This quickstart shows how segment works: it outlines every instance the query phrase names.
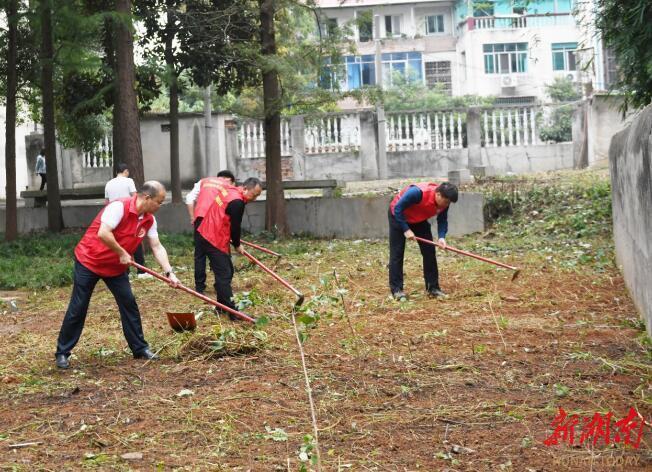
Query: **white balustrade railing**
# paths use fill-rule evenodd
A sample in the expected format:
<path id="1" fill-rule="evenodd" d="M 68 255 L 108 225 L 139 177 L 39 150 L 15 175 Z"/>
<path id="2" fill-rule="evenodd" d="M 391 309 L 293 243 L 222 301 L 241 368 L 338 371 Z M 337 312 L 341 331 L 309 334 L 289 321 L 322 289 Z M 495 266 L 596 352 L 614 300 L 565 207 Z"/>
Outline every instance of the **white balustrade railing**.
<path id="1" fill-rule="evenodd" d="M 84 168 L 104 168 L 113 166 L 113 143 L 111 134 L 106 134 L 100 141 L 95 148 L 90 151 L 83 152 L 82 157 L 82 164 Z"/>
<path id="2" fill-rule="evenodd" d="M 258 158 L 265 157 L 265 135 L 263 125 L 263 121 L 246 121 L 241 123 L 238 135 L 240 154 L 241 158 Z M 281 120 L 281 156 L 289 156 L 291 153 L 291 132 L 289 120 Z"/>
<path id="3" fill-rule="evenodd" d="M 305 154 L 316 154 L 346 152 L 359 150 L 361 141 L 360 130 L 360 119 L 357 113 L 351 114 L 326 115 L 320 118 L 314 117 L 305 118 L 304 126 Z"/>
<path id="4" fill-rule="evenodd" d="M 556 14 L 535 14 L 527 15 L 497 16 L 477 17 L 469 18 L 458 24 L 458 32 L 463 33 L 473 30 L 518 29 L 523 28 L 540 28 L 564 26 L 571 26 L 575 24 L 575 20 L 570 13 L 560 13 Z"/>
<path id="5" fill-rule="evenodd" d="M 387 151 L 409 151 L 425 149 L 434 150 L 461 148 L 466 147 L 466 112 L 446 109 L 446 111 L 424 111 L 387 113 L 385 124 L 387 141 Z"/>
<path id="6" fill-rule="evenodd" d="M 537 107 L 511 107 L 507 108 L 495 108 L 482 110 L 481 118 L 482 140 L 485 147 L 525 146 L 538 144 L 536 124 Z"/>

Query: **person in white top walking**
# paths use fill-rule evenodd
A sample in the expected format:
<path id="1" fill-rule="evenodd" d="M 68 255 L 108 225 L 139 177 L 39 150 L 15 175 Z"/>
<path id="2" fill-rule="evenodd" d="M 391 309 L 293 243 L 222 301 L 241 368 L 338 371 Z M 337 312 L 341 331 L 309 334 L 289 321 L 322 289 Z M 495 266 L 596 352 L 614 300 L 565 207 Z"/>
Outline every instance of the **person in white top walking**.
<path id="1" fill-rule="evenodd" d="M 137 193 L 136 187 L 133 179 L 129 178 L 129 169 L 126 163 L 119 163 L 117 167 L 117 173 L 116 177 L 108 181 L 105 187 L 105 204 L 108 204 L 118 199 L 130 197 Z M 143 245 L 139 245 L 134 254 L 134 259 L 139 265 L 145 265 Z M 137 278 L 149 278 L 152 276 L 139 270 L 138 272 Z"/>
<path id="2" fill-rule="evenodd" d="M 40 190 L 43 190 L 47 182 L 46 168 L 45 149 L 41 149 L 40 154 L 36 157 L 35 173 L 41 177 L 41 181 Z"/>

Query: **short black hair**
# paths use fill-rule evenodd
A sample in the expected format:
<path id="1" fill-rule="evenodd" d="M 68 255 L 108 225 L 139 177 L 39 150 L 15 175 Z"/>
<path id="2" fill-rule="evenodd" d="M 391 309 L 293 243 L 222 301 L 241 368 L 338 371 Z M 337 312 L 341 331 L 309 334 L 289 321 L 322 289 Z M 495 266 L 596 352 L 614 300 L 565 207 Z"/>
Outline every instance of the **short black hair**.
<path id="1" fill-rule="evenodd" d="M 449 200 L 450 202 L 454 203 L 458 201 L 458 188 L 453 184 L 446 182 L 444 182 L 437 186 L 436 191 L 438 193 Z"/>
<path id="2" fill-rule="evenodd" d="M 235 176 L 231 171 L 227 170 L 222 170 L 217 173 L 217 177 L 224 178 L 226 178 L 234 182 L 236 181 Z"/>
<path id="3" fill-rule="evenodd" d="M 45 156 L 46 150 L 45 148 L 42 148 L 40 152 L 41 155 L 44 156 Z"/>
<path id="4" fill-rule="evenodd" d="M 252 189 L 256 187 L 257 185 L 262 187 L 262 183 L 259 178 L 253 177 L 249 177 L 244 181 L 243 186 L 244 188 L 248 189 Z"/>
<path id="5" fill-rule="evenodd" d="M 117 173 L 120 174 L 129 169 L 128 165 L 124 163 L 119 163 L 117 166 Z"/>

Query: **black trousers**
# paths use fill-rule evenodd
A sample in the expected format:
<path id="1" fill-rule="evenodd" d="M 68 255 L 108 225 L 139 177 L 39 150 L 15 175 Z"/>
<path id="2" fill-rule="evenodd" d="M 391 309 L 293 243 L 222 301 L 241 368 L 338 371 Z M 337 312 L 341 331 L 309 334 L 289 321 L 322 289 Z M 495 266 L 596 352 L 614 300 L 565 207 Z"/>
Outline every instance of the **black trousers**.
<path id="1" fill-rule="evenodd" d="M 234 272 L 234 268 L 232 263 L 231 256 L 217 249 L 209 242 L 200 235 L 202 234 L 197 233 L 202 252 L 208 257 L 211 270 L 213 272 L 215 279 L 214 287 L 216 292 L 218 302 L 231 308 L 236 309 L 232 299 L 233 295 L 231 284 Z"/>
<path id="2" fill-rule="evenodd" d="M 41 180 L 40 190 L 42 191 L 44 188 L 47 182 L 47 174 L 43 173 L 39 173 Z"/>
<path id="3" fill-rule="evenodd" d="M 203 239 L 198 231 L 198 228 L 204 218 L 199 217 L 194 220 L 194 272 L 195 290 L 201 293 L 205 292 L 206 284 L 206 259 L 207 255 L 204 249 L 204 244 L 202 244 L 201 239 Z"/>
<path id="4" fill-rule="evenodd" d="M 406 239 L 403 230 L 400 225 L 392 214 L 390 209 L 388 213 L 389 225 L 389 244 L 390 248 L 389 269 L 389 283 L 392 293 L 403 290 L 403 271 L 404 255 Z M 438 271 L 435 246 L 419 242 L 423 263 L 423 274 L 426 290 L 439 289 Z M 408 223 L 409 228 L 413 231 L 416 236 L 429 240 L 433 240 L 430 223 L 427 220 L 422 222 L 414 224 Z"/>
<path id="5" fill-rule="evenodd" d="M 131 351 L 135 354 L 141 354 L 148 346 L 144 338 L 140 313 L 130 285 L 127 272 L 115 277 L 101 277 L 90 270 L 76 260 L 75 261 L 73 272 L 74 283 L 71 298 L 58 337 L 56 355 L 62 354 L 68 356 L 78 341 L 83 330 L 90 300 L 94 289 L 98 281 L 102 279 L 113 295 L 119 307 L 123 332 Z"/>
<path id="6" fill-rule="evenodd" d="M 139 244 L 134 253 L 133 257 L 136 263 L 137 263 L 144 266 L 145 264 L 145 259 L 144 254 L 143 243 Z M 137 273 L 144 273 L 144 271 L 139 270 L 138 268 Z"/>

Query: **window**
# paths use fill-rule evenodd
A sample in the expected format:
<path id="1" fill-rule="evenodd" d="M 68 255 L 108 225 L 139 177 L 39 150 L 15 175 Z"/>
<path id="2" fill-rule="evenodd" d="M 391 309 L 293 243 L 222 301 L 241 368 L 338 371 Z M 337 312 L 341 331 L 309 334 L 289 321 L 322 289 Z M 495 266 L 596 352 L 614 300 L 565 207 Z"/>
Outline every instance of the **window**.
<path id="1" fill-rule="evenodd" d="M 499 74 L 520 73 L 527 72 L 527 55 L 528 43 L 504 43 L 502 44 L 487 44 L 483 45 L 484 63 L 485 73 L 490 74 Z"/>
<path id="2" fill-rule="evenodd" d="M 330 58 L 325 58 L 320 75 L 319 82 L 319 86 L 324 89 L 335 91 L 341 90 L 344 87 L 346 78 L 346 70 L 343 64 L 339 63 L 332 63 Z"/>
<path id="3" fill-rule="evenodd" d="M 397 85 L 404 81 L 409 82 L 422 82 L 421 52 L 409 52 L 407 53 L 388 53 L 382 54 L 383 80 L 383 85 L 386 87 Z"/>
<path id="4" fill-rule="evenodd" d="M 335 18 L 326 18 L 321 20 L 321 24 L 322 32 L 322 36 L 331 36 L 335 35 L 338 29 L 338 20 Z"/>
<path id="5" fill-rule="evenodd" d="M 347 74 L 347 90 L 352 90 L 375 84 L 375 59 L 373 55 L 365 55 L 361 56 L 346 56 Z"/>
<path id="6" fill-rule="evenodd" d="M 356 21 L 358 29 L 360 42 L 367 42 L 373 40 L 373 19 L 371 11 L 367 11 L 359 14 Z"/>
<path id="7" fill-rule="evenodd" d="M 400 29 L 401 15 L 385 15 L 385 36 L 388 37 L 396 36 L 400 36 L 401 32 Z"/>
<path id="8" fill-rule="evenodd" d="M 431 35 L 440 33 L 444 33 L 444 15 L 431 15 L 426 17 L 425 25 L 426 31 L 425 35 Z"/>
<path id="9" fill-rule="evenodd" d="M 573 43 L 552 43 L 552 55 L 553 71 L 577 71 L 576 56 L 577 42 Z"/>
<path id="10" fill-rule="evenodd" d="M 426 85 L 430 88 L 437 88 L 445 92 L 450 96 L 452 93 L 451 66 L 451 61 L 437 61 L 433 62 L 425 62 L 425 69 Z"/>
<path id="11" fill-rule="evenodd" d="M 477 0 L 473 2 L 473 13 L 474 17 L 494 16 L 494 1 L 479 1 Z"/>

